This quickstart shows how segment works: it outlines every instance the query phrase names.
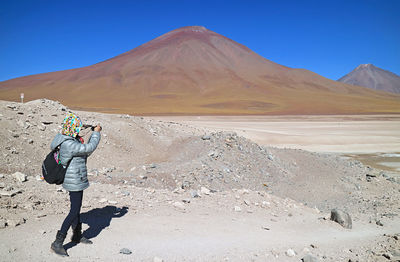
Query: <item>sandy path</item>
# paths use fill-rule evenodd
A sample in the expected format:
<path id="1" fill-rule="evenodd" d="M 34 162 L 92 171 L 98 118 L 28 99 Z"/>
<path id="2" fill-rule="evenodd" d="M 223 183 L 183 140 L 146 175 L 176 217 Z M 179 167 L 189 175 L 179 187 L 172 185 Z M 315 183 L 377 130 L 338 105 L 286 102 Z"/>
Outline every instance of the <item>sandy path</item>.
<path id="1" fill-rule="evenodd" d="M 394 221 L 389 225 L 383 228 L 372 224 L 355 223 L 353 230 L 347 230 L 332 222 L 318 219 L 321 215 L 308 213 L 299 215 L 274 217 L 278 222 L 271 221 L 271 216 L 268 211 L 251 213 L 218 210 L 215 206 L 211 208 L 206 207 L 193 209 L 185 213 L 167 207 L 157 210 L 151 209 L 137 213 L 130 211 L 124 216 L 112 219 L 109 226 L 103 229 L 93 240 L 93 245 L 78 245 L 68 249 L 69 254 L 72 261 L 152 261 L 155 256 L 162 258 L 166 261 L 221 261 L 225 259 L 232 261 L 266 261 L 297 261 L 306 254 L 303 248 L 309 248 L 312 253 L 326 256 L 326 261 L 333 261 L 328 258 L 332 256 L 337 257 L 337 252 L 343 252 L 343 260 L 349 248 L 356 248 L 378 239 L 385 233 L 394 233 L 400 230 L 400 221 Z M 0 251 L 3 261 L 51 261 L 66 260 L 57 256 L 49 251 L 49 246 L 62 219 L 63 215 L 54 215 L 30 222 L 21 226 L 2 230 L 0 236 Z M 297 255 L 292 258 L 286 256 L 285 251 L 289 248 L 295 249 Z M 125 255 L 119 254 L 119 250 L 125 247 L 133 251 L 132 255 Z M 9 237 L 23 234 L 23 238 L 9 238 Z M 312 249 L 309 244 L 314 244 L 318 248 Z M 270 230 L 261 229 L 266 225 Z"/>

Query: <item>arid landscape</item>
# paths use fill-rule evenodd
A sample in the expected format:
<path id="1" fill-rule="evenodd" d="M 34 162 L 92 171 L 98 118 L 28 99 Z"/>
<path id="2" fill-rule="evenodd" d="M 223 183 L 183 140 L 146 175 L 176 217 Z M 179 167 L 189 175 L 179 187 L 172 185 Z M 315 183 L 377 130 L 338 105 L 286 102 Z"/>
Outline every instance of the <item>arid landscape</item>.
<path id="1" fill-rule="evenodd" d="M 88 160 L 90 187 L 85 191 L 82 212 L 85 234 L 95 243 L 89 246 L 72 244 L 67 241 L 65 246 L 72 261 L 398 261 L 400 253 L 400 222 L 399 218 L 400 196 L 399 172 L 378 169 L 337 153 L 343 148 L 350 147 L 344 154 L 395 152 L 389 145 L 398 143 L 398 136 L 395 132 L 399 119 L 395 116 L 326 116 L 253 118 L 246 123 L 246 118 L 187 117 L 183 119 L 145 117 L 78 111 L 85 123 L 93 124 L 98 122 L 103 125 L 102 138 L 99 147 Z M 0 144 L 1 150 L 0 175 L 0 251 L 2 261 L 57 261 L 66 260 L 50 252 L 49 247 L 68 210 L 69 200 L 67 192 L 60 186 L 50 185 L 40 179 L 40 166 L 54 135 L 58 132 L 63 118 L 70 109 L 58 102 L 42 99 L 23 104 L 0 100 Z M 351 219 L 351 229 L 331 220 L 332 209 L 338 209 L 348 213 Z M 354 146 L 361 135 L 369 142 L 370 147 Z M 311 146 L 319 152 L 304 151 L 300 146 Z M 337 139 L 339 147 L 332 147 L 330 142 Z M 372 139 L 377 132 L 382 139 Z M 345 127 L 337 128 L 338 122 Z M 91 133 L 87 130 L 86 140 Z"/>
<path id="2" fill-rule="evenodd" d="M 188 26 L 171 31 L 127 52 L 99 63 L 86 67 L 21 77 L 0 82 L 0 99 L 12 101 L 20 101 L 20 93 L 25 93 L 25 101 L 45 98 L 59 101 L 72 108 L 93 111 L 142 115 L 266 115 L 339 114 L 381 114 L 400 113 L 400 95 L 377 91 L 372 89 L 343 83 L 331 80 L 305 69 L 293 68 L 278 64 L 262 57 L 243 45 L 201 26 Z"/>
<path id="3" fill-rule="evenodd" d="M 302 116 L 203 116 L 155 117 L 155 119 L 166 121 L 173 121 L 215 131 L 233 131 L 261 145 L 283 148 L 301 149 L 309 151 L 325 153 L 332 153 L 343 156 L 347 156 L 359 160 L 368 165 L 387 170 L 400 172 L 400 115 L 304 115 Z"/>

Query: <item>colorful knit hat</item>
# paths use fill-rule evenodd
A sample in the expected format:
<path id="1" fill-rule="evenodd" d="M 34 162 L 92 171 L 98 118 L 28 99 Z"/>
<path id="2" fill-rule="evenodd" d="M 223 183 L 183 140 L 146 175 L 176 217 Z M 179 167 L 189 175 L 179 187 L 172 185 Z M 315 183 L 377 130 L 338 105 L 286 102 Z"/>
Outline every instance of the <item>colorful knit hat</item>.
<path id="1" fill-rule="evenodd" d="M 73 113 L 69 113 L 66 117 L 63 122 L 62 133 L 64 135 L 70 136 L 75 138 L 79 133 L 83 125 L 83 124 L 79 117 L 77 116 Z"/>

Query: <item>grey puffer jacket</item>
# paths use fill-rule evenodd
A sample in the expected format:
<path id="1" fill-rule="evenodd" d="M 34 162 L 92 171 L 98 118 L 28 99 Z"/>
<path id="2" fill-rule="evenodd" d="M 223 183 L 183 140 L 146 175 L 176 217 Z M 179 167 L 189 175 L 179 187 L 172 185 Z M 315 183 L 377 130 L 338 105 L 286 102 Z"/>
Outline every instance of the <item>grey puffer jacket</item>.
<path id="1" fill-rule="evenodd" d="M 87 144 L 83 144 L 75 138 L 61 134 L 57 134 L 53 140 L 51 144 L 51 151 L 61 144 L 60 149 L 60 160 L 62 164 L 65 168 L 70 160 L 71 161 L 66 172 L 63 184 L 64 189 L 68 191 L 81 191 L 88 188 L 89 184 L 87 176 L 87 168 L 86 166 L 87 158 L 96 148 L 99 143 L 100 139 L 100 132 L 93 132 Z"/>

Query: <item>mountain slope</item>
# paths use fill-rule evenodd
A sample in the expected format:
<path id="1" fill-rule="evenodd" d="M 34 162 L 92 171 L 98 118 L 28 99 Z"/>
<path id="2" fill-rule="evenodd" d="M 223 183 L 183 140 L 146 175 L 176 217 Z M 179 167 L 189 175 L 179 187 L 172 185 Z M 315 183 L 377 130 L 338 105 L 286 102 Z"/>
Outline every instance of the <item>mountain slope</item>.
<path id="1" fill-rule="evenodd" d="M 18 100 L 21 92 L 25 93 L 26 100 L 31 100 L 44 97 L 60 101 L 73 108 L 111 112 L 151 115 L 174 114 L 336 114 L 363 113 L 400 113 L 400 96 L 395 97 L 368 89 L 344 84 L 330 80 L 304 69 L 293 69 L 277 64 L 258 55 L 246 47 L 203 27 L 193 26 L 176 29 L 130 51 L 100 63 L 91 66 L 75 69 L 35 75 L 0 82 L 0 99 L 11 100 Z"/>
<path id="2" fill-rule="evenodd" d="M 371 64 L 361 64 L 351 72 L 342 77 L 337 81 L 349 84 L 361 86 L 377 90 L 389 92 L 394 93 L 400 93 L 400 77 L 393 73 L 382 69 Z"/>

